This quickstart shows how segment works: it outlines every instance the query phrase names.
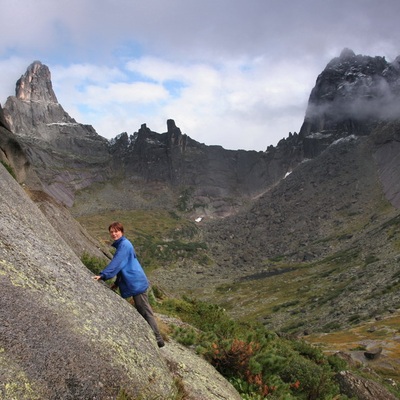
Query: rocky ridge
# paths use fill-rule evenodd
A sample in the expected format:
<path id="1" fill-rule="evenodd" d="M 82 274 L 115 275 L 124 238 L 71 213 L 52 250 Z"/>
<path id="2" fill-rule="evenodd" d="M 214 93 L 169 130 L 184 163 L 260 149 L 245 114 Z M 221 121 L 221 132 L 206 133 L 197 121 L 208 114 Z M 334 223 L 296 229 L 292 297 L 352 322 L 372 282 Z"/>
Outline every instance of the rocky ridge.
<path id="1" fill-rule="evenodd" d="M 84 192 L 81 198 L 76 199 L 83 191 L 97 183 L 117 182 L 123 180 L 128 190 L 145 191 L 147 185 L 152 183 L 171 186 L 178 197 L 181 191 L 190 188 L 194 203 L 200 204 L 198 211 L 209 215 L 225 216 L 237 210 L 246 199 L 260 193 L 283 176 L 300 161 L 301 154 L 296 146 L 271 147 L 267 152 L 245 151 L 228 151 L 219 146 L 207 146 L 197 142 L 181 132 L 173 120 L 167 120 L 167 132 L 159 134 L 150 130 L 145 124 L 133 134 L 122 133 L 110 142 L 99 136 L 91 126 L 79 124 L 67 114 L 58 102 L 52 88 L 50 71 L 47 66 L 36 60 L 16 83 L 16 95 L 8 98 L 4 106 L 5 120 L 26 151 L 28 158 L 43 184 L 44 191 L 66 206 L 77 205 L 75 212 L 80 214 L 79 205 L 86 204 Z M 103 202 L 103 208 L 114 208 L 114 202 Z M 125 194 L 120 200 L 124 205 Z M 100 190 L 105 189 L 99 185 Z"/>
<path id="2" fill-rule="evenodd" d="M 311 92 L 304 122 L 299 133 L 304 143 L 305 157 L 311 158 L 316 156 L 337 139 L 351 135 L 360 136 L 367 136 L 382 120 L 387 121 L 399 119 L 400 99 L 400 55 L 391 63 L 387 62 L 384 57 L 375 57 L 356 55 L 351 49 L 344 49 L 340 55 L 329 62 L 323 72 L 318 76 L 315 86 Z"/>

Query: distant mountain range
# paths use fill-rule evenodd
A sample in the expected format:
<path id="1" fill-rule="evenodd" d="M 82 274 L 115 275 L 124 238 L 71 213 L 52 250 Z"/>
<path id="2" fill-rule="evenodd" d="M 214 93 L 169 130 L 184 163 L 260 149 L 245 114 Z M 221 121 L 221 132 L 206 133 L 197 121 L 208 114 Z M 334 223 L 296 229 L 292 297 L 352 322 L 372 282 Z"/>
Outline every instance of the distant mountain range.
<path id="1" fill-rule="evenodd" d="M 183 134 L 172 119 L 166 121 L 166 133 L 153 132 L 144 123 L 134 134 L 121 133 L 111 140 L 100 137 L 92 126 L 80 124 L 65 112 L 54 93 L 49 69 L 39 61 L 33 62 L 17 82 L 15 96 L 10 96 L 0 111 L 0 160 L 1 188 L 0 279 L 2 283 L 1 309 L 7 317 L 0 327 L 0 362 L 8 366 L 2 373 L 7 382 L 19 382 L 12 387 L 19 393 L 35 393 L 36 398 L 105 397 L 118 390 L 113 383 L 135 390 L 149 380 L 153 394 L 165 394 L 165 387 L 173 387 L 174 373 L 151 345 L 135 314 L 126 318 L 128 305 L 111 292 L 93 287 L 90 275 L 78 259 L 85 253 L 101 258 L 111 257 L 108 248 L 77 220 L 84 217 L 96 224 L 98 217 L 119 212 L 139 211 L 148 215 L 162 211 L 174 218 L 191 222 L 190 229 L 178 233 L 189 249 L 191 242 L 200 241 L 203 259 L 185 257 L 178 251 L 179 260 L 173 263 L 162 257 L 149 273 L 152 283 L 174 295 L 188 295 L 221 305 L 238 320 L 259 320 L 268 329 L 283 335 L 307 336 L 326 333 L 400 315 L 400 57 L 390 64 L 384 58 L 359 55 L 345 48 L 340 56 L 330 61 L 315 81 L 301 129 L 263 151 L 226 150 L 219 146 L 207 146 Z M 382 333 L 379 360 L 367 365 L 398 375 L 398 330 L 388 328 Z M 235 398 L 237 394 L 230 385 L 191 359 L 207 378 L 220 383 L 202 387 L 205 398 L 220 398 L 219 393 Z M 167 358 L 171 367 L 179 364 L 184 350 L 171 346 Z M 162 255 L 174 239 L 168 236 L 164 242 L 153 246 Z M 121 353 L 134 355 L 121 367 L 114 358 Z M 393 398 L 384 390 L 378 400 Z M 152 368 L 143 368 L 151 357 Z M 126 335 L 126 323 L 133 335 Z"/>
<path id="2" fill-rule="evenodd" d="M 168 283 L 161 270 L 154 272 L 154 279 L 178 292 L 185 292 L 186 282 L 197 279 L 201 295 L 203 287 L 217 288 L 222 281 L 227 282 L 226 291 L 241 279 L 257 279 L 282 273 L 292 279 L 288 272 L 316 266 L 306 285 L 307 290 L 289 315 L 286 311 L 273 313 L 264 323 L 283 328 L 297 319 L 306 321 L 305 330 L 335 325 L 346 326 L 355 318 L 361 319 L 395 310 L 400 304 L 398 269 L 398 208 L 400 204 L 400 127 L 400 57 L 390 64 L 384 58 L 359 55 L 345 48 L 339 57 L 333 59 L 319 76 L 311 93 L 304 121 L 298 133 L 291 133 L 276 146 L 270 146 L 263 152 L 225 149 L 200 143 L 183 134 L 172 119 L 167 121 L 167 132 L 155 133 L 144 124 L 133 134 L 121 133 L 110 141 L 98 135 L 93 127 L 78 123 L 64 111 L 53 90 L 49 68 L 37 60 L 16 83 L 16 95 L 7 99 L 0 121 L 3 128 L 0 143 L 2 160 L 14 168 L 19 180 L 36 192 L 41 192 L 68 208 L 75 217 L 112 210 L 152 209 L 177 210 L 193 221 L 197 218 L 214 264 L 200 277 L 193 272 L 169 271 Z M 223 289 L 214 293 L 210 288 L 207 297 L 229 306 Z M 271 310 L 263 307 L 254 311 L 258 318 Z M 231 308 L 234 315 L 242 316 L 248 310 Z M 339 265 L 332 266 L 328 259 L 336 259 Z M 145 194 L 152 187 L 151 199 Z M 314 305 L 322 301 L 317 313 Z M 318 288 L 323 280 L 324 289 Z"/>

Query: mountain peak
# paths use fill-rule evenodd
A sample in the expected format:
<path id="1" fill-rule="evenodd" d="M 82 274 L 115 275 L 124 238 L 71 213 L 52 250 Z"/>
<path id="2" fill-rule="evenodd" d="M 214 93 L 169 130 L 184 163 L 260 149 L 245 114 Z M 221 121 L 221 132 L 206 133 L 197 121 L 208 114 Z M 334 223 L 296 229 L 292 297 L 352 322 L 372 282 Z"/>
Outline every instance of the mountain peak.
<path id="1" fill-rule="evenodd" d="M 340 59 L 349 59 L 355 57 L 355 55 L 354 51 L 348 48 L 344 48 L 341 53 L 340 55 Z"/>
<path id="2" fill-rule="evenodd" d="M 26 101 L 41 101 L 54 103 L 58 103 L 58 101 L 52 87 L 51 76 L 50 69 L 39 61 L 34 61 L 27 69 L 27 70 L 16 83 L 16 96 L 19 100 Z"/>

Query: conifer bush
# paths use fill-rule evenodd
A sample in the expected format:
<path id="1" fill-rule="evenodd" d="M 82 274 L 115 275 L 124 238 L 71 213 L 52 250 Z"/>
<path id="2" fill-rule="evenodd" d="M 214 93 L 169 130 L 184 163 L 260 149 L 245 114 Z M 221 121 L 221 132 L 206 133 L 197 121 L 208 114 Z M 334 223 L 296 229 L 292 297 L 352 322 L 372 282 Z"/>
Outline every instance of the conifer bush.
<path id="1" fill-rule="evenodd" d="M 81 258 L 82 263 L 92 272 L 95 274 L 99 274 L 106 266 L 108 261 L 104 259 L 99 257 L 93 256 L 86 252 L 84 252 Z"/>
<path id="2" fill-rule="evenodd" d="M 334 379 L 334 374 L 346 366 L 344 361 L 338 362 L 335 357 L 327 358 L 321 350 L 301 341 L 279 338 L 273 333 L 268 331 L 260 324 L 239 323 L 232 320 L 221 307 L 185 297 L 181 299 L 166 299 L 161 306 L 162 311 L 173 315 L 194 326 L 195 328 L 182 327 L 176 328 L 171 335 L 181 343 L 193 347 L 223 375 L 228 379 L 241 394 L 242 398 L 247 400 L 274 399 L 278 400 L 303 399 L 311 400 L 324 399 L 333 399 L 338 400 L 347 398 L 340 396 L 338 386 Z"/>

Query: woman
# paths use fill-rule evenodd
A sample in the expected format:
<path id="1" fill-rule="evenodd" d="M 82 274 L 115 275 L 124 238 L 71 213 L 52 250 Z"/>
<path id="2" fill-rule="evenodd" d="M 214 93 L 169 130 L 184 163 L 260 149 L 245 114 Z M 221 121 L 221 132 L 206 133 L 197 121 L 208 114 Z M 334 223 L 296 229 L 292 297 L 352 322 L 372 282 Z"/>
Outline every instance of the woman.
<path id="1" fill-rule="evenodd" d="M 147 291 L 149 283 L 144 271 L 137 258 L 133 245 L 124 235 L 124 226 L 119 222 L 113 222 L 109 227 L 109 232 L 113 242 L 112 246 L 117 249 L 111 261 L 99 275 L 92 277 L 97 281 L 101 280 L 105 281 L 117 276 L 112 288 L 113 290 L 120 289 L 121 297 L 126 298 L 133 297 L 135 306 L 138 311 L 151 327 L 156 337 L 157 343 L 159 347 L 163 347 L 165 343 L 160 333 L 151 307 L 148 300 Z"/>

